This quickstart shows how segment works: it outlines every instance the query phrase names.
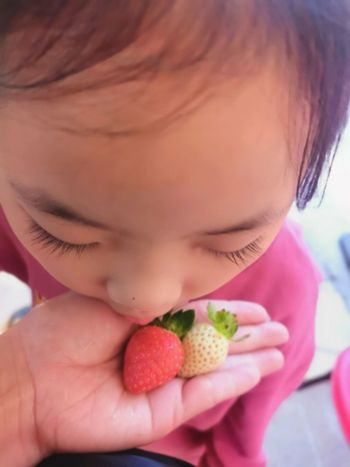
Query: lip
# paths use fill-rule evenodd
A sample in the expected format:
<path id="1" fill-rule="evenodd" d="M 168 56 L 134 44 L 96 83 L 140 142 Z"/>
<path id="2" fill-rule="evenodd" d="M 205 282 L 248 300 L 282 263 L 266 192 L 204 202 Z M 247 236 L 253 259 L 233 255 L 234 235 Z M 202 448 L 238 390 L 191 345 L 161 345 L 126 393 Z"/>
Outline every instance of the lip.
<path id="1" fill-rule="evenodd" d="M 140 318 L 132 317 L 133 316 L 121 315 L 130 322 L 134 324 L 143 325 L 145 325 L 151 322 L 154 319 L 147 318 L 149 319 L 142 318 L 144 319 Z"/>
<path id="2" fill-rule="evenodd" d="M 141 325 L 151 321 L 153 320 L 149 318 L 143 318 L 135 316 L 133 316 L 128 312 L 130 311 L 123 310 L 123 307 L 116 304 L 108 300 L 108 303 L 115 312 L 120 316 L 132 323 Z M 132 311 L 137 312 L 137 309 Z"/>
<path id="3" fill-rule="evenodd" d="M 123 315 L 125 314 L 121 315 L 126 318 L 129 321 L 135 324 L 141 325 L 146 325 L 152 322 L 156 317 L 156 316 L 149 318 L 144 317 L 142 318 L 135 317 L 128 315 Z M 184 305 L 189 305 L 188 302 L 182 302 L 184 303 L 179 306 L 174 307 L 174 311 L 182 309 L 184 309 Z"/>
<path id="4" fill-rule="evenodd" d="M 118 306 L 117 304 L 112 302 L 108 300 L 109 305 L 122 317 L 128 321 L 134 324 L 136 324 L 142 326 L 146 325 L 152 322 L 156 317 L 157 316 L 149 317 L 143 316 L 141 317 L 133 316 L 129 314 L 128 315 L 129 310 L 120 311 L 124 309 L 123 308 L 122 306 Z M 181 309 L 185 308 L 183 307 L 185 306 L 189 306 L 189 302 L 188 301 L 184 301 L 181 303 L 176 305 L 173 309 L 173 311 Z M 133 311 L 134 313 L 143 314 L 142 311 L 134 309 Z"/>

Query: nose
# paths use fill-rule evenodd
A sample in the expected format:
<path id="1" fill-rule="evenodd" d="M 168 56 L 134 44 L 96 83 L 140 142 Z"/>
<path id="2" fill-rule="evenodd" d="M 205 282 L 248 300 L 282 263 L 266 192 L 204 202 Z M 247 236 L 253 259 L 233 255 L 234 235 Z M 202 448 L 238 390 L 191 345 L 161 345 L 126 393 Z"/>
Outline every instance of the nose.
<path id="1" fill-rule="evenodd" d="M 127 283 L 123 283 L 116 280 L 109 280 L 107 284 L 107 293 L 112 302 L 116 304 L 116 310 L 120 306 L 122 313 L 136 318 L 147 320 L 151 320 L 159 316 L 163 315 L 178 304 L 181 298 L 182 288 L 179 281 L 167 279 L 163 277 L 153 277 L 147 276 L 135 279 Z"/>

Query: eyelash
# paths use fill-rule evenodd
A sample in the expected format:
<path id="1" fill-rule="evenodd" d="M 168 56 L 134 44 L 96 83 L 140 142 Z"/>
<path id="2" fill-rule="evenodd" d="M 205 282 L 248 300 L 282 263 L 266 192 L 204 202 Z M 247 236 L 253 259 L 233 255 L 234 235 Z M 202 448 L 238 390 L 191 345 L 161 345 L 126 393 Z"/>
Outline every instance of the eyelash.
<path id="1" fill-rule="evenodd" d="M 214 250 L 207 250 L 212 254 L 217 257 L 223 257 L 234 263 L 236 266 L 245 265 L 252 259 L 262 253 L 262 249 L 260 245 L 261 237 L 260 237 L 255 240 L 249 244 L 242 248 L 238 250 L 230 252 L 222 252 Z"/>
<path id="2" fill-rule="evenodd" d="M 51 254 L 56 253 L 62 255 L 73 252 L 80 256 L 87 250 L 94 248 L 98 245 L 98 243 L 84 244 L 75 244 L 66 242 L 57 238 L 48 232 L 38 224 L 34 220 L 30 219 L 30 223 L 28 231 L 31 236 L 32 234 L 32 242 L 35 244 L 40 243 L 43 248 L 47 248 Z"/>
<path id="3" fill-rule="evenodd" d="M 63 255 L 73 252 L 80 256 L 86 251 L 95 248 L 99 243 L 83 244 L 74 244 L 66 242 L 55 237 L 38 224 L 32 219 L 30 219 L 29 233 L 32 235 L 32 240 L 35 244 L 40 243 L 43 248 L 47 248 L 51 254 L 58 253 L 56 254 Z M 237 266 L 244 265 L 252 258 L 259 255 L 262 251 L 262 249 L 259 244 L 260 238 L 259 238 L 242 248 L 242 249 L 230 252 L 222 252 L 215 250 L 207 249 L 210 253 L 217 257 L 223 257 L 236 264 Z"/>

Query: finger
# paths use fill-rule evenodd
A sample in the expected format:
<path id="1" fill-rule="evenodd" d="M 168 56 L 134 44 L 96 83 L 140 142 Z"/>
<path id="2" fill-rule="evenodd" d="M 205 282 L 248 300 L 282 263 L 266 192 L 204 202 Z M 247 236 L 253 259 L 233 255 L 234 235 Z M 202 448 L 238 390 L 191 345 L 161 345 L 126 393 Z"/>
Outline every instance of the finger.
<path id="1" fill-rule="evenodd" d="M 152 426 L 153 432 L 161 436 L 177 427 L 186 421 L 226 400 L 238 397 L 253 389 L 260 381 L 262 377 L 280 369 L 283 365 L 284 359 L 282 353 L 274 349 L 267 350 L 239 356 L 229 356 L 224 364 L 218 370 L 186 380 L 179 378 L 174 379 L 164 386 L 153 391 L 148 394 L 148 399 L 156 416 L 152 417 Z M 159 412 L 159 407 L 167 407 L 166 411 Z"/>
<path id="2" fill-rule="evenodd" d="M 237 368 L 248 365 L 249 366 L 253 365 L 257 368 L 261 376 L 265 376 L 279 370 L 283 367 L 284 363 L 284 357 L 283 353 L 276 349 L 270 349 L 266 350 L 262 350 L 246 354 L 230 356 L 228 357 L 220 368 L 220 369 Z"/>
<path id="3" fill-rule="evenodd" d="M 208 300 L 199 300 L 188 303 L 187 307 L 192 307 L 195 311 L 197 320 L 202 321 L 207 320 L 207 311 L 208 303 L 212 303 L 217 310 L 224 309 L 232 313 L 236 314 L 238 323 L 239 325 L 248 324 L 258 324 L 262 322 L 266 322 L 270 320 L 268 313 L 262 305 L 256 303 L 243 301 Z"/>
<path id="4" fill-rule="evenodd" d="M 184 419 L 182 422 L 195 416 L 205 411 L 226 400 L 237 397 L 247 392 L 259 383 L 261 376 L 258 368 L 254 365 L 247 365 L 239 367 L 224 369 L 196 377 L 184 383 L 182 394 L 182 408 L 181 412 Z"/>
<path id="5" fill-rule="evenodd" d="M 248 352 L 269 347 L 275 347 L 283 344 L 287 342 L 289 338 L 289 334 L 287 328 L 279 322 L 267 322 L 260 325 L 250 326 L 241 326 L 230 343 L 229 350 L 229 354 L 238 354 L 244 352 Z M 234 342 L 237 340 L 247 335 L 248 337 L 239 342 Z"/>

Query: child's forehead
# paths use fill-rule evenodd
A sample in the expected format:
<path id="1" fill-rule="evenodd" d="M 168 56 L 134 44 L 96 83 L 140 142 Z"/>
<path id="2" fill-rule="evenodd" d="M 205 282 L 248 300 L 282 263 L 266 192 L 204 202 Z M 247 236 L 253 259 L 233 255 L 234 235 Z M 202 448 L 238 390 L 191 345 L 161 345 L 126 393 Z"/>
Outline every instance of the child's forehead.
<path id="1" fill-rule="evenodd" d="M 284 198 L 278 206 L 284 206 L 293 194 L 296 173 L 290 170 L 290 164 L 281 96 L 276 93 L 277 85 L 266 75 L 241 85 L 238 93 L 229 86 L 188 114 L 161 130 L 135 132 L 127 136 L 107 137 L 93 131 L 88 134 L 57 130 L 52 118 L 30 119 L 29 109 L 22 107 L 16 117 L 6 118 L 6 114 L 2 115 L 1 162 L 12 179 L 30 187 L 36 186 L 68 205 L 73 204 L 77 211 L 88 212 L 93 219 L 107 221 L 112 211 L 118 216 L 124 215 L 125 210 L 137 212 L 140 217 L 169 220 L 169 224 L 173 223 L 174 215 L 169 216 L 169 212 L 181 211 L 185 218 L 186 211 L 194 213 L 191 220 L 195 225 L 202 223 L 204 229 L 208 227 L 206 221 L 208 216 L 219 215 L 216 226 L 224 225 L 230 210 L 252 213 L 263 212 L 274 204 L 277 197 Z M 90 109 L 89 119 L 94 119 L 94 108 Z M 50 109 L 53 116 L 56 109 Z M 102 102 L 99 112 L 104 108 Z"/>
<path id="2" fill-rule="evenodd" d="M 274 72 L 290 91 L 289 112 L 281 110 L 281 118 L 286 124 L 285 135 L 290 138 L 290 154 L 298 156 L 301 148 L 304 153 L 298 193 L 299 206 L 304 206 L 316 189 L 319 174 L 338 138 L 345 120 L 348 100 L 348 68 L 346 64 L 348 37 L 344 25 L 349 15 L 344 1 L 336 2 L 327 10 L 325 1 L 316 9 L 299 1 L 233 2 L 175 0 L 169 8 L 169 2 L 122 2 L 114 8 L 101 7 L 100 2 L 87 1 L 78 6 L 71 2 L 47 2 L 47 8 L 38 7 L 37 2 L 21 2 L 14 8 L 3 7 L 3 33 L 1 39 L 1 118 L 7 103 L 17 100 L 19 107 L 23 98 L 41 99 L 37 108 L 30 102 L 26 119 L 34 120 L 38 115 L 52 128 L 64 127 L 67 133 L 96 131 L 107 136 L 124 135 L 156 121 L 163 123 L 170 109 L 171 117 L 186 112 L 187 91 L 199 77 L 210 78 L 214 91 L 219 78 L 235 79 L 236 93 L 240 92 L 241 84 L 257 78 L 259 67 L 275 59 Z M 125 89 L 148 79 L 155 86 L 144 88 L 147 99 L 142 101 L 139 95 L 130 96 Z M 167 77 L 172 84 L 172 92 L 164 91 L 161 84 Z M 103 87 L 123 83 L 113 95 Z M 233 139 L 242 129 L 239 121 L 231 130 Z M 209 130 L 202 128 L 204 141 Z M 302 118 L 295 118 L 296 112 L 305 114 Z M 280 99 L 279 107 L 284 108 L 284 99 Z M 251 103 L 251 112 L 255 112 L 255 105 Z M 33 147 L 26 145 L 27 154 Z M 66 165 L 76 159 L 72 156 Z M 267 120 L 272 128 L 274 122 Z M 178 136 L 177 143 L 184 140 Z"/>
<path id="3" fill-rule="evenodd" d="M 17 106 L 16 117 L 23 111 L 24 117 L 39 123 L 46 124 L 49 130 L 65 130 L 69 133 L 76 133 L 86 137 L 97 136 L 117 137 L 129 136 L 134 139 L 141 133 L 157 138 L 157 132 L 165 131 L 168 127 L 189 115 L 206 113 L 206 101 L 214 101 L 218 104 L 227 102 L 233 116 L 241 114 L 243 107 L 245 113 L 250 112 L 249 118 L 254 118 L 254 108 L 262 104 L 274 111 L 279 107 L 278 111 L 287 121 L 286 108 L 293 110 L 287 101 L 291 94 L 287 73 L 276 56 L 270 55 L 263 63 L 253 63 L 241 73 L 231 74 L 223 74 L 201 66 L 200 70 L 156 75 L 150 78 L 102 87 L 86 89 L 84 79 L 80 82 L 78 76 L 73 77 L 80 91 L 70 94 L 59 93 L 54 97 L 44 91 L 39 99 L 31 99 L 8 101 L 9 111 Z M 94 71 L 88 70 L 87 75 L 94 75 Z"/>
<path id="4" fill-rule="evenodd" d="M 0 119 L 4 143 L 9 142 L 10 153 L 24 154 L 20 147 L 26 145 L 26 160 L 32 157 L 41 159 L 40 167 L 62 166 L 78 167 L 82 162 L 86 168 L 107 161 L 110 165 L 119 166 L 121 170 L 134 165 L 159 167 L 173 165 L 183 170 L 197 164 L 220 165 L 220 161 L 229 163 L 237 168 L 246 160 L 253 159 L 258 167 L 261 159 L 260 152 L 273 152 L 277 162 L 289 143 L 286 139 L 289 107 L 286 90 L 279 76 L 271 68 L 243 81 L 227 81 L 211 90 L 211 94 L 202 95 L 201 102 L 195 100 L 182 110 L 169 115 L 169 109 L 184 96 L 179 92 L 166 94 L 166 87 L 155 89 L 153 85 L 138 92 L 132 89 L 126 94 L 121 94 L 120 88 L 107 88 L 99 93 L 82 94 L 78 97 L 48 102 L 27 102 L 7 105 Z M 22 138 L 15 138 L 20 133 Z"/>

